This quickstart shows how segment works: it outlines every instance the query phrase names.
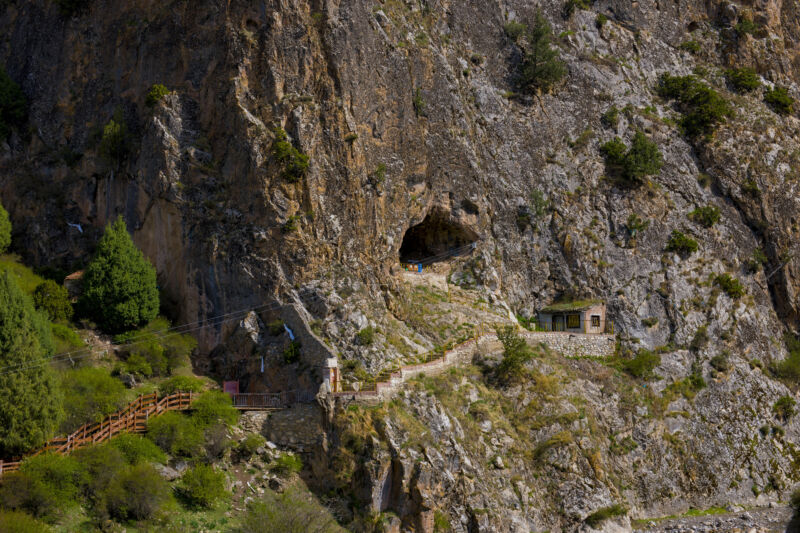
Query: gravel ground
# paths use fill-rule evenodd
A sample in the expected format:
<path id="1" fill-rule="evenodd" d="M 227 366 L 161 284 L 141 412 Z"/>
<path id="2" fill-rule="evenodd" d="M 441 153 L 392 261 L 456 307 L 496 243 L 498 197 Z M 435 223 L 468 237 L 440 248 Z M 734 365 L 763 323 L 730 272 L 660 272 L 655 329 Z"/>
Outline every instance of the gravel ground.
<path id="1" fill-rule="evenodd" d="M 800 520 L 792 518 L 792 510 L 787 507 L 779 507 L 775 508 L 760 508 L 731 514 L 678 518 L 649 523 L 645 526 L 633 531 L 644 533 L 692 533 L 696 532 L 755 533 L 800 533 Z"/>

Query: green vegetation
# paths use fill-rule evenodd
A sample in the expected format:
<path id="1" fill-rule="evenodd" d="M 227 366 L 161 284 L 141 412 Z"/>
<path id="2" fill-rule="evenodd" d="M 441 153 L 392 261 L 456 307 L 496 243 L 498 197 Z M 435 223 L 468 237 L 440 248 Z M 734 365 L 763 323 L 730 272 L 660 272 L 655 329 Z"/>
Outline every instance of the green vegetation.
<path id="1" fill-rule="evenodd" d="M 155 107 L 166 95 L 170 94 L 171 91 L 161 84 L 154 84 L 149 90 L 147 95 L 145 101 L 146 106 L 151 107 Z"/>
<path id="2" fill-rule="evenodd" d="M 644 220 L 638 216 L 635 212 L 629 215 L 626 223 L 626 227 L 631 237 L 635 237 L 637 233 L 645 231 L 650 225 L 650 220 Z"/>
<path id="3" fill-rule="evenodd" d="M 374 340 L 375 329 L 371 326 L 367 326 L 358 332 L 356 336 L 360 345 L 364 346 L 368 346 L 372 344 Z"/>
<path id="4" fill-rule="evenodd" d="M 800 340 L 791 335 L 787 334 L 784 340 L 788 354 L 785 359 L 773 365 L 771 368 L 773 374 L 787 382 L 795 385 L 800 383 Z"/>
<path id="5" fill-rule="evenodd" d="M 177 412 L 170 411 L 148 421 L 147 430 L 147 437 L 164 451 L 174 456 L 185 457 L 198 457 L 202 452 L 204 441 L 203 430 L 189 417 Z"/>
<path id="6" fill-rule="evenodd" d="M 698 54 L 701 50 L 701 46 L 699 42 L 693 39 L 685 41 L 680 45 L 680 49 L 688 52 L 694 55 Z"/>
<path id="7" fill-rule="evenodd" d="M 67 371 L 62 378 L 61 385 L 64 395 L 63 403 L 65 415 L 61 423 L 60 430 L 64 433 L 69 433 L 88 422 L 99 422 L 106 416 L 124 407 L 128 400 L 125 387 L 120 381 L 110 376 L 105 368 L 85 367 L 74 370 Z"/>
<path id="8" fill-rule="evenodd" d="M 275 158 L 282 166 L 282 177 L 291 183 L 299 182 L 306 174 L 309 164 L 309 156 L 296 149 L 288 139 L 286 131 L 279 127 L 274 130 L 275 139 L 272 148 L 272 153 Z"/>
<path id="9" fill-rule="evenodd" d="M 788 115 L 794 113 L 794 104 L 795 100 L 788 94 L 788 90 L 786 88 L 777 86 L 766 91 L 764 95 L 765 102 L 777 113 L 783 115 Z"/>
<path id="10" fill-rule="evenodd" d="M 266 492 L 261 500 L 250 503 L 240 529 L 241 533 L 261 533 L 267 531 L 290 533 L 306 533 L 310 531 L 317 533 L 339 533 L 345 531 L 337 525 L 335 519 L 329 510 L 322 505 L 307 491 L 301 490 L 297 484 L 293 484 L 280 494 L 270 491 Z"/>
<path id="11" fill-rule="evenodd" d="M 8 213 L 0 203 L 0 254 L 4 253 L 9 247 L 11 243 L 11 235 L 12 227 Z"/>
<path id="12" fill-rule="evenodd" d="M 720 210 L 714 206 L 706 206 L 702 207 L 699 207 L 690 212 L 688 216 L 690 219 L 707 228 L 713 227 L 721 218 Z"/>
<path id="13" fill-rule="evenodd" d="M 153 375 L 164 376 L 168 375 L 176 369 L 189 363 L 189 356 L 198 344 L 195 339 L 189 335 L 173 333 L 166 335 L 162 334 L 169 330 L 170 324 L 166 319 L 159 317 L 149 323 L 143 328 L 115 336 L 114 341 L 121 346 L 120 352 L 125 361 L 124 367 L 126 371 L 143 376 L 148 377 Z"/>
<path id="14" fill-rule="evenodd" d="M 417 87 L 413 95 L 412 101 L 415 112 L 418 117 L 423 117 L 427 116 L 425 109 L 426 107 L 425 102 L 421 93 L 421 88 Z"/>
<path id="15" fill-rule="evenodd" d="M 741 93 L 753 91 L 761 86 L 761 82 L 759 77 L 753 69 L 748 67 L 744 67 L 740 68 L 726 69 L 725 76 L 727 81 L 732 88 L 734 90 Z"/>
<path id="16" fill-rule="evenodd" d="M 226 488 L 225 474 L 208 465 L 198 464 L 184 473 L 177 491 L 190 507 L 207 509 L 228 498 L 229 494 Z"/>
<path id="17" fill-rule="evenodd" d="M 61 394 L 54 375 L 49 365 L 41 365 L 43 357 L 49 354 L 48 350 L 54 349 L 48 323 L 41 313 L 35 310 L 31 301 L 20 289 L 9 273 L 0 273 L 0 368 L 18 368 L 20 371 L 0 373 L 0 442 L 0 457 L 14 456 L 41 444 L 53 435 L 61 416 Z"/>
<path id="18" fill-rule="evenodd" d="M 537 91 L 547 92 L 566 75 L 567 71 L 565 64 L 558 57 L 558 50 L 552 48 L 552 30 L 550 25 L 540 12 L 536 13 L 533 25 L 527 33 L 527 47 L 524 52 L 524 57 L 521 68 L 520 77 L 520 88 L 529 93 L 533 93 Z"/>
<path id="19" fill-rule="evenodd" d="M 796 414 L 796 401 L 791 396 L 785 395 L 778 399 L 773 406 L 773 412 L 779 420 L 786 422 L 787 421 Z"/>
<path id="20" fill-rule="evenodd" d="M 601 146 L 601 151 L 605 157 L 607 168 L 610 174 L 618 176 L 625 185 L 634 186 L 642 184 L 647 176 L 658 174 L 663 164 L 663 159 L 657 145 L 651 141 L 641 132 L 635 133 L 630 149 L 626 149 L 626 145 L 617 137 Z"/>
<path id="21" fill-rule="evenodd" d="M 594 0 L 567 0 L 564 5 L 563 10 L 562 10 L 564 18 L 570 18 L 576 10 L 588 10 L 594 2 Z"/>
<path id="22" fill-rule="evenodd" d="M 698 243 L 693 239 L 689 237 L 677 230 L 673 230 L 667 243 L 666 250 L 669 251 L 684 255 L 689 255 L 698 250 Z"/>
<path id="23" fill-rule="evenodd" d="M 499 365 L 495 368 L 494 373 L 495 378 L 498 383 L 504 385 L 510 385 L 522 381 L 527 374 L 526 364 L 533 357 L 533 353 L 525 340 L 516 333 L 513 327 L 509 326 L 505 326 L 496 328 L 496 334 L 498 339 L 502 344 L 504 349 L 503 358 Z"/>
<path id="24" fill-rule="evenodd" d="M 105 506 L 109 515 L 121 520 L 145 520 L 151 518 L 168 503 L 173 499 L 169 485 L 149 463 L 141 463 L 130 467 L 114 478 L 106 491 L 104 499 Z"/>
<path id="25" fill-rule="evenodd" d="M 766 265 L 768 261 L 768 258 L 761 248 L 756 248 L 753 252 L 751 258 L 747 260 L 746 265 L 748 272 L 755 273 L 762 269 L 764 265 Z"/>
<path id="26" fill-rule="evenodd" d="M 619 118 L 619 109 L 615 106 L 612 105 L 609 109 L 602 114 L 600 119 L 602 125 L 606 128 L 616 128 Z"/>
<path id="27" fill-rule="evenodd" d="M 18 84 L 9 77 L 4 68 L 0 67 L 0 141 L 5 140 L 10 134 L 13 127 L 18 127 L 24 124 L 27 117 L 27 102 L 24 94 Z M 4 251 L 0 240 L 0 252 Z"/>
<path id="28" fill-rule="evenodd" d="M 595 528 L 603 522 L 608 519 L 620 516 L 623 516 L 627 514 L 627 509 L 618 504 L 614 504 L 614 505 L 602 508 L 589 515 L 585 520 L 585 522 L 589 527 Z"/>
<path id="29" fill-rule="evenodd" d="M 202 379 L 191 376 L 174 376 L 162 382 L 159 386 L 159 393 L 162 395 L 169 395 L 178 391 L 189 392 L 200 392 L 204 386 L 204 382 Z"/>
<path id="30" fill-rule="evenodd" d="M 131 141 L 127 124 L 121 110 L 117 110 L 107 124 L 103 128 L 98 151 L 100 155 L 106 162 L 117 166 L 122 164 L 129 154 Z"/>
<path id="31" fill-rule="evenodd" d="M 598 29 L 602 28 L 608 21 L 609 20 L 607 16 L 601 13 L 598 13 L 595 19 L 595 24 Z"/>
<path id="32" fill-rule="evenodd" d="M 46 280 L 37 286 L 33 293 L 33 300 L 35 307 L 47 313 L 51 321 L 65 321 L 71 319 L 73 312 L 72 306 L 67 289 L 52 280 Z"/>
<path id="33" fill-rule="evenodd" d="M 710 135 L 720 123 L 733 114 L 733 110 L 724 98 L 713 89 L 694 76 L 672 76 L 664 73 L 660 78 L 657 90 L 661 97 L 677 100 L 684 114 L 680 124 L 686 134 L 692 136 Z"/>
<path id="34" fill-rule="evenodd" d="M 703 349 L 708 345 L 709 337 L 706 325 L 698 327 L 690 343 L 689 348 L 692 352 L 697 352 Z"/>
<path id="35" fill-rule="evenodd" d="M 713 369 L 719 372 L 723 372 L 727 371 L 730 367 L 727 354 L 723 353 L 724 354 L 719 354 L 711 358 L 709 362 Z"/>
<path id="36" fill-rule="evenodd" d="M 735 299 L 741 298 L 745 292 L 744 288 L 740 281 L 726 273 L 715 276 L 715 284 L 719 286 L 730 298 Z"/>
<path id="37" fill-rule="evenodd" d="M 155 318 L 159 307 L 159 300 L 155 269 L 136 247 L 127 231 L 125 223 L 120 216 L 114 223 L 107 226 L 105 232 L 98 245 L 94 257 L 88 266 L 83 277 L 83 293 L 79 303 L 82 313 L 91 318 L 105 330 L 111 332 L 118 332 L 140 326 Z"/>
<path id="38" fill-rule="evenodd" d="M 506 34 L 512 42 L 517 42 L 521 36 L 527 33 L 528 29 L 527 25 L 523 23 L 516 21 L 510 21 L 504 25 L 504 29 Z"/>
<path id="39" fill-rule="evenodd" d="M 0 510 L 0 530 L 3 533 L 47 533 L 52 531 L 46 524 L 23 512 L 19 511 L 4 511 Z"/>
<path id="40" fill-rule="evenodd" d="M 760 197 L 761 192 L 759 187 L 756 181 L 752 178 L 748 178 L 742 183 L 741 188 L 742 193 L 750 197 L 755 198 Z"/>
<path id="41" fill-rule="evenodd" d="M 200 395 L 192 404 L 193 411 L 192 418 L 199 426 L 205 428 L 210 426 L 215 423 L 222 423 L 230 425 L 234 424 L 238 421 L 239 411 L 234 408 L 230 396 L 222 391 L 215 390 L 213 391 L 208 391 Z"/>
<path id="42" fill-rule="evenodd" d="M 263 436 L 254 433 L 250 433 L 239 443 L 238 452 L 240 457 L 247 458 L 251 457 L 259 448 L 265 446 L 266 440 Z"/>
<path id="43" fill-rule="evenodd" d="M 144 438 L 139 436 L 127 433 L 124 433 L 109 441 L 109 445 L 117 448 L 131 465 L 135 465 L 143 462 L 166 463 L 167 458 L 163 451 L 150 440 Z"/>
<path id="44" fill-rule="evenodd" d="M 285 363 L 290 364 L 294 363 L 298 361 L 300 356 L 300 350 L 301 346 L 299 341 L 293 340 L 286 347 L 283 352 L 283 356 Z"/>
<path id="45" fill-rule="evenodd" d="M 661 359 L 660 355 L 644 349 L 638 351 L 635 357 L 622 363 L 622 369 L 629 374 L 637 378 L 646 379 L 653 377 L 653 371 L 660 363 Z"/>
<path id="46" fill-rule="evenodd" d="M 303 466 L 302 460 L 296 455 L 289 453 L 284 453 L 275 460 L 271 468 L 272 471 L 281 476 L 287 476 L 298 473 L 302 470 Z"/>
<path id="47" fill-rule="evenodd" d="M 743 16 L 736 25 L 735 29 L 740 38 L 748 34 L 754 34 L 758 29 L 758 25 L 754 22 L 747 16 Z"/>

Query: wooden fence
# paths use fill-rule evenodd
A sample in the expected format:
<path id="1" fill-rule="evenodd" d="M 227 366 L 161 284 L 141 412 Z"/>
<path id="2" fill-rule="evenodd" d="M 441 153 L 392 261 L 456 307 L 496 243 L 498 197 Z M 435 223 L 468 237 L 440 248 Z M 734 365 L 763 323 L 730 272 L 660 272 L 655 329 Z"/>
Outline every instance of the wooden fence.
<path id="1" fill-rule="evenodd" d="M 172 410 L 185 410 L 190 408 L 194 394 L 190 392 L 177 392 L 159 399 L 156 393 L 141 396 L 131 403 L 124 409 L 108 416 L 100 422 L 87 424 L 79 428 L 66 437 L 58 437 L 49 441 L 41 448 L 28 456 L 34 456 L 47 452 L 59 453 L 63 455 L 80 448 L 107 440 L 122 432 L 141 433 L 145 432 L 149 417 L 158 415 L 164 412 Z M 0 460 L 0 477 L 6 472 L 18 470 L 20 466 L 21 458 L 8 461 Z"/>

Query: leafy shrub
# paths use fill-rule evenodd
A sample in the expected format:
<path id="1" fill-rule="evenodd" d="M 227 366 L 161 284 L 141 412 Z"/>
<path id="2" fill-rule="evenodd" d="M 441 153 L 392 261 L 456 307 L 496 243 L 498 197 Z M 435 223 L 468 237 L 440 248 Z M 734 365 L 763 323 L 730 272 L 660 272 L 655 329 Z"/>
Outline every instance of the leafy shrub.
<path id="1" fill-rule="evenodd" d="M 684 115 L 680 123 L 687 135 L 694 136 L 711 134 L 717 126 L 734 113 L 732 109 L 725 99 L 710 87 L 693 76 L 672 76 L 668 74 L 662 74 L 657 89 L 660 96 L 678 101 L 683 111 Z"/>
<path id="2" fill-rule="evenodd" d="M 121 451 L 110 443 L 106 442 L 102 444 L 91 446 L 77 450 L 73 456 L 80 464 L 86 473 L 88 495 L 93 499 L 98 499 L 111 483 L 116 476 L 128 467 L 128 463 Z"/>
<path id="3" fill-rule="evenodd" d="M 0 533 L 47 533 L 52 531 L 46 524 L 23 512 L 17 511 L 0 511 Z"/>
<path id="4" fill-rule="evenodd" d="M 274 131 L 275 138 L 272 149 L 273 155 L 276 159 L 283 167 L 282 176 L 288 181 L 292 183 L 298 182 L 304 177 L 309 165 L 309 156 L 296 149 L 289 140 L 285 130 L 277 127 Z"/>
<path id="5" fill-rule="evenodd" d="M 204 435 L 202 429 L 190 418 L 180 413 L 172 411 L 150 419 L 147 425 L 147 437 L 166 452 L 176 456 L 193 457 L 197 456 L 202 452 L 204 443 Z"/>
<path id="6" fill-rule="evenodd" d="M 747 16 L 743 16 L 737 24 L 736 23 L 735 29 L 738 35 L 741 37 L 747 34 L 754 34 L 758 30 L 758 26 Z"/>
<path id="7" fill-rule="evenodd" d="M 115 342 L 122 345 L 121 350 L 127 359 L 126 363 L 128 371 L 141 374 L 145 376 L 156 375 L 166 375 L 170 373 L 176 368 L 188 364 L 191 352 L 196 348 L 197 342 L 191 335 L 171 333 L 167 335 L 162 334 L 170 329 L 170 322 L 160 317 L 151 321 L 141 329 L 121 334 L 114 337 Z"/>
<path id="8" fill-rule="evenodd" d="M 522 90 L 532 93 L 538 90 L 547 92 L 564 77 L 567 71 L 565 64 L 558 57 L 558 50 L 551 48 L 552 36 L 551 26 L 541 14 L 537 12 L 533 25 L 527 33 L 527 47 L 521 67 L 520 78 L 520 85 Z"/>
<path id="9" fill-rule="evenodd" d="M 605 157 L 607 167 L 611 173 L 620 176 L 625 184 L 632 186 L 641 184 L 646 176 L 657 174 L 663 165 L 663 158 L 656 144 L 648 139 L 643 133 L 637 132 L 634 136 L 630 149 L 626 150 L 624 143 L 617 137 L 601 146 L 601 151 Z"/>
<path id="10" fill-rule="evenodd" d="M 564 18 L 569 18 L 577 10 L 588 10 L 594 2 L 594 0 L 567 0 L 564 5 L 563 10 L 562 10 Z"/>
<path id="11" fill-rule="evenodd" d="M 629 360 L 623 362 L 622 367 L 624 371 L 633 376 L 644 379 L 652 377 L 653 371 L 660 363 L 661 359 L 660 355 L 644 349 L 638 351 L 635 357 Z"/>
<path id="12" fill-rule="evenodd" d="M 303 490 L 297 485 L 292 485 L 279 494 L 269 491 L 264 494 L 261 500 L 249 504 L 241 526 L 241 533 L 260 533 L 268 531 L 287 533 L 306 533 L 310 531 L 317 533 L 334 533 L 345 532 L 337 524 L 335 519 L 329 510 L 318 502 L 308 491 Z"/>
<path id="13" fill-rule="evenodd" d="M 788 115 L 793 113 L 794 99 L 788 94 L 788 90 L 783 87 L 776 87 L 766 91 L 764 97 L 765 102 L 776 112 L 782 115 Z"/>
<path id="14" fill-rule="evenodd" d="M 11 243 L 11 235 L 12 227 L 8 213 L 0 203 L 0 254 L 4 253 L 7 250 Z"/>
<path id="15" fill-rule="evenodd" d="M 302 460 L 296 455 L 289 453 L 284 453 L 274 460 L 271 470 L 281 476 L 287 476 L 296 473 L 298 473 L 302 470 L 303 466 Z"/>
<path id="16" fill-rule="evenodd" d="M 167 95 L 171 93 L 164 85 L 160 84 L 154 84 L 149 90 L 145 100 L 145 104 L 149 107 L 154 107 Z"/>
<path id="17" fill-rule="evenodd" d="M 637 233 L 644 231 L 649 227 L 650 221 L 641 219 L 637 214 L 633 213 L 629 215 L 626 223 L 626 227 L 631 237 L 635 237 Z"/>
<path id="18" fill-rule="evenodd" d="M 513 327 L 509 326 L 496 328 L 496 335 L 501 342 L 504 349 L 503 358 L 495 370 L 495 378 L 498 383 L 505 385 L 516 383 L 522 380 L 527 374 L 525 365 L 534 356 L 526 341 L 515 332 Z"/>
<path id="19" fill-rule="evenodd" d="M 200 392 L 204 386 L 204 382 L 202 379 L 191 376 L 174 376 L 159 384 L 159 391 L 161 395 L 169 395 L 178 392 Z"/>
<path id="20" fill-rule="evenodd" d="M 607 111 L 602 114 L 600 119 L 603 126 L 607 128 L 614 128 L 617 126 L 619 118 L 619 109 L 615 106 L 611 106 Z"/>
<path id="21" fill-rule="evenodd" d="M 218 422 L 230 425 L 234 424 L 238 421 L 239 411 L 233 407 L 231 397 L 226 393 L 219 391 L 207 391 L 201 395 L 192 403 L 193 411 L 192 417 L 200 427 L 208 427 Z"/>
<path id="22" fill-rule="evenodd" d="M 219 502 L 225 500 L 228 496 L 225 480 L 225 474 L 207 465 L 199 464 L 185 472 L 182 477 L 178 489 L 179 493 L 189 506 L 198 509 L 209 509 Z"/>
<path id="23" fill-rule="evenodd" d="M 692 339 L 689 346 L 690 350 L 694 352 L 698 352 L 707 346 L 709 340 L 709 336 L 707 330 L 707 326 L 701 326 L 696 330 L 695 334 Z"/>
<path id="24" fill-rule="evenodd" d="M 608 21 L 608 17 L 605 15 L 601 13 L 600 13 L 596 16 L 595 20 L 595 24 L 598 29 L 602 28 Z"/>
<path id="25" fill-rule="evenodd" d="M 711 358 L 709 362 L 712 367 L 719 372 L 724 372 L 728 370 L 730 366 L 727 355 L 723 354 L 719 354 Z"/>
<path id="26" fill-rule="evenodd" d="M 680 49 L 688 52 L 692 54 L 697 54 L 701 51 L 701 46 L 699 42 L 695 40 L 687 40 L 680 44 Z"/>
<path id="27" fill-rule="evenodd" d="M 98 422 L 108 415 L 123 407 L 126 402 L 126 389 L 120 381 L 110 376 L 107 370 L 95 367 L 85 367 L 65 372 L 62 382 L 62 389 L 64 393 L 64 404 L 65 417 L 60 426 L 62 432 L 69 433 L 88 422 Z"/>
<path id="28" fill-rule="evenodd" d="M 776 376 L 792 383 L 800 383 L 800 340 L 792 336 L 787 334 L 785 338 L 785 342 L 788 355 L 784 360 L 777 363 L 772 370 Z"/>
<path id="29" fill-rule="evenodd" d="M 118 332 L 142 325 L 155 318 L 159 307 L 159 295 L 157 286 L 155 269 L 134 244 L 123 220 L 120 216 L 114 223 L 107 226 L 104 235 L 100 240 L 94 257 L 88 266 L 83 277 L 83 292 L 80 302 L 80 306 L 84 313 L 107 331 Z"/>
<path id="30" fill-rule="evenodd" d="M 298 361 L 300 356 L 300 350 L 301 346 L 298 340 L 292 340 L 283 352 L 283 357 L 286 364 L 290 364 L 294 363 Z"/>
<path id="31" fill-rule="evenodd" d="M 735 299 L 741 298 L 744 294 L 744 288 L 740 281 L 726 273 L 715 276 L 715 282 L 730 298 Z"/>
<path id="32" fill-rule="evenodd" d="M 698 250 L 698 245 L 696 241 L 677 230 L 673 230 L 667 243 L 666 250 L 687 255 L 693 253 Z"/>
<path id="33" fill-rule="evenodd" d="M 130 146 L 131 140 L 127 124 L 121 111 L 117 110 L 107 124 L 103 128 L 98 149 L 98 153 L 108 164 L 121 165 L 128 156 L 130 152 Z"/>
<path id="34" fill-rule="evenodd" d="M 599 525 L 607 519 L 619 516 L 623 516 L 627 514 L 627 510 L 619 504 L 614 504 L 614 505 L 602 508 L 592 513 L 585 519 L 585 523 L 591 527 L 594 528 Z"/>
<path id="35" fill-rule="evenodd" d="M 504 30 L 506 34 L 511 40 L 515 42 L 522 36 L 526 33 L 528 29 L 526 24 L 520 22 L 514 21 L 510 21 L 504 25 Z"/>
<path id="36" fill-rule="evenodd" d="M 760 87 L 761 83 L 760 78 L 752 68 L 744 67 L 740 68 L 733 68 L 725 71 L 725 76 L 728 82 L 733 89 L 738 92 L 750 92 Z"/>
<path id="37" fill-rule="evenodd" d="M 78 495 L 87 482 L 86 472 L 75 458 L 54 453 L 45 453 L 27 458 L 21 463 L 20 471 L 35 482 L 41 483 L 59 506 L 66 507 L 74 503 Z"/>
<path id="38" fill-rule="evenodd" d="M 425 106 L 425 102 L 421 93 L 421 88 L 417 87 L 414 93 L 412 98 L 412 102 L 415 112 L 418 117 L 422 117 L 426 116 Z"/>
<path id="39" fill-rule="evenodd" d="M 241 457 L 248 458 L 254 454 L 258 448 L 263 447 L 267 440 L 262 436 L 258 434 L 250 433 L 239 443 L 238 450 Z"/>
<path id="40" fill-rule="evenodd" d="M 81 348 L 85 346 L 85 344 L 79 335 L 72 329 L 68 326 L 57 323 L 51 323 L 51 330 L 56 346 L 55 353 L 62 353 L 71 351 L 77 348 Z"/>
<path id="41" fill-rule="evenodd" d="M 761 248 L 756 248 L 753 252 L 750 259 L 747 260 L 746 264 L 747 270 L 753 273 L 757 272 L 768 262 L 768 258 Z"/>
<path id="42" fill-rule="evenodd" d="M 374 334 L 375 332 L 373 326 L 369 326 L 364 328 L 357 333 L 357 337 L 360 344 L 364 346 L 368 346 L 372 344 L 374 340 Z"/>
<path id="43" fill-rule="evenodd" d="M 756 181 L 752 178 L 746 179 L 741 186 L 742 193 L 753 198 L 758 198 L 761 193 L 760 189 Z"/>
<path id="44" fill-rule="evenodd" d="M 796 401 L 790 396 L 785 395 L 778 399 L 773 406 L 773 411 L 777 418 L 785 422 L 789 420 L 796 412 Z"/>
<path id="45" fill-rule="evenodd" d="M 707 228 L 711 228 L 719 221 L 721 216 L 720 211 L 716 206 L 703 206 L 695 209 L 688 214 L 689 218 Z"/>
<path id="46" fill-rule="evenodd" d="M 22 472 L 17 471 L 4 473 L 0 485 L 0 507 L 12 510 L 24 510 L 39 518 L 51 520 L 57 516 L 63 506 L 61 504 L 41 479 L 35 479 Z"/>
<path id="47" fill-rule="evenodd" d="M 142 463 L 128 468 L 119 475 L 115 477 L 105 492 L 104 497 L 105 506 L 110 515 L 121 520 L 145 520 L 151 518 L 171 500 L 171 491 L 169 485 L 159 474 L 151 464 Z"/>
<path id="48" fill-rule="evenodd" d="M 123 433 L 109 441 L 110 445 L 119 450 L 123 455 L 129 464 L 134 465 L 144 462 L 165 463 L 167 459 L 163 451 L 151 441 L 140 436 L 127 433 Z"/>
<path id="49" fill-rule="evenodd" d="M 24 124 L 27 116 L 27 102 L 24 94 L 18 84 L 13 81 L 2 67 L 0 67 L 0 141 L 4 140 L 10 135 L 12 127 L 18 127 Z M 0 242 L 0 251 L 4 250 L 3 249 Z"/>

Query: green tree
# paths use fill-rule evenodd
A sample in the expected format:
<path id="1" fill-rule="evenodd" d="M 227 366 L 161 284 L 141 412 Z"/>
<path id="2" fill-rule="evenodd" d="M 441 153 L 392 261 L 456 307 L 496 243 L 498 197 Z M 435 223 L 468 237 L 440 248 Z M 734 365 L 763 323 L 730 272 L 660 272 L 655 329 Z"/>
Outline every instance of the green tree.
<path id="1" fill-rule="evenodd" d="M 0 141 L 5 140 L 11 132 L 12 127 L 22 125 L 25 121 L 27 114 L 27 104 L 25 96 L 18 84 L 13 81 L 2 67 L 0 67 Z"/>
<path id="2" fill-rule="evenodd" d="M 526 341 L 515 332 L 513 327 L 509 326 L 499 327 L 496 331 L 497 338 L 501 341 L 504 349 L 503 359 L 495 370 L 495 376 L 498 382 L 505 385 L 516 383 L 522 379 L 526 374 L 525 364 L 532 358 L 533 354 Z"/>
<path id="3" fill-rule="evenodd" d="M 567 71 L 564 63 L 558 58 L 558 50 L 551 48 L 552 36 L 552 30 L 550 25 L 541 13 L 537 13 L 533 25 L 527 33 L 527 45 L 522 66 L 520 78 L 522 89 L 532 93 L 538 90 L 545 92 L 549 91 L 555 84 L 563 78 Z"/>
<path id="4" fill-rule="evenodd" d="M 38 308 L 46 312 L 51 320 L 55 321 L 60 320 L 68 320 L 72 317 L 73 311 L 68 292 L 66 288 L 52 280 L 48 279 L 38 285 L 34 291 L 33 296 L 34 305 Z"/>
<path id="5" fill-rule="evenodd" d="M 110 164 L 120 165 L 128 155 L 130 150 L 130 136 L 128 130 L 127 124 L 121 110 L 117 110 L 107 124 L 104 126 L 98 150 L 100 155 L 104 159 Z"/>
<path id="6" fill-rule="evenodd" d="M 10 245 L 11 241 L 11 233 L 12 227 L 8 213 L 0 203 L 0 254 L 4 253 Z"/>
<path id="7" fill-rule="evenodd" d="M 663 159 L 657 145 L 651 141 L 641 132 L 635 133 L 630 149 L 626 150 L 626 146 L 618 137 L 602 145 L 600 149 L 605 158 L 607 168 L 610 174 L 615 174 L 620 177 L 622 182 L 630 186 L 638 185 L 644 182 L 646 176 L 658 174 L 663 164 Z"/>
<path id="8" fill-rule="evenodd" d="M 227 394 L 221 391 L 208 391 L 201 394 L 192 404 L 193 411 L 192 416 L 198 426 L 205 428 L 219 422 L 230 425 L 237 423 L 239 416 L 239 411 L 233 407 L 231 397 Z"/>
<path id="9" fill-rule="evenodd" d="M 46 321 L 33 307 L 32 303 L 6 272 L 0 275 L 0 368 L 4 369 L 0 374 L 0 456 L 14 456 L 41 444 L 53 435 L 61 416 L 61 394 L 52 370 L 43 359 L 46 354 L 41 342 L 49 332 Z"/>
<path id="10" fill-rule="evenodd" d="M 87 268 L 83 278 L 84 291 L 80 301 L 80 306 L 84 314 L 90 317 L 106 331 L 117 332 L 140 326 L 155 318 L 159 307 L 159 297 L 156 282 L 156 273 L 153 267 L 136 247 L 127 231 L 125 223 L 120 216 L 114 223 L 107 226 L 104 235 L 99 242 L 95 256 Z"/>
<path id="11" fill-rule="evenodd" d="M 208 465 L 199 464 L 183 474 L 178 490 L 181 495 L 191 507 L 199 509 L 209 509 L 219 502 L 226 499 L 228 495 L 225 484 L 225 474 Z"/>
<path id="12" fill-rule="evenodd" d="M 67 433 L 73 431 L 85 423 L 100 421 L 107 415 L 116 411 L 125 405 L 126 390 L 122 382 L 109 375 L 107 370 L 93 367 L 86 367 L 66 372 L 62 380 L 62 388 L 64 392 L 64 403 L 65 417 L 61 425 L 61 430 Z"/>
<path id="13" fill-rule="evenodd" d="M 789 94 L 786 88 L 777 86 L 766 91 L 764 97 L 765 102 L 776 112 L 783 115 L 787 115 L 793 113 L 794 109 L 794 99 Z"/>
<path id="14" fill-rule="evenodd" d="M 111 516 L 123 520 L 145 520 L 151 518 L 171 500 L 171 492 L 169 484 L 163 479 L 153 466 L 147 463 L 143 463 L 130 467 L 112 480 L 105 492 L 103 498 L 107 511 Z"/>
<path id="15" fill-rule="evenodd" d="M 171 94 L 168 88 L 161 84 L 154 84 L 150 89 L 147 94 L 145 102 L 148 107 L 154 107 L 162 100 L 165 95 Z"/>

